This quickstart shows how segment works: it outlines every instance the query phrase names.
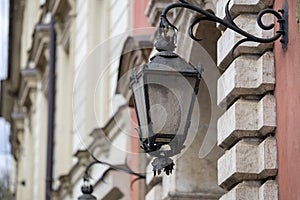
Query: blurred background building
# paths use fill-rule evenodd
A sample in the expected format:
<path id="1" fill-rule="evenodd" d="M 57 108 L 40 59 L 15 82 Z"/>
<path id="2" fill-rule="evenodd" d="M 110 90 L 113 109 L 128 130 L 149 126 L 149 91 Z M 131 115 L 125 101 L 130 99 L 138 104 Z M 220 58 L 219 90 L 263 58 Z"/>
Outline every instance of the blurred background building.
<path id="1" fill-rule="evenodd" d="M 179 29 L 176 52 L 193 65 L 203 64 L 204 72 L 198 97 L 199 109 L 193 118 L 193 122 L 200 125 L 194 129 L 196 134 L 181 156 L 175 161 L 175 170 L 172 175 L 154 177 L 149 159 L 140 148 L 136 131 L 137 121 L 128 84 L 132 68 L 148 62 L 153 52 L 153 43 L 157 34 L 161 12 L 166 5 L 176 1 L 168 0 L 9 0 L 9 31 L 7 67 L 1 66 L 1 84 L 0 115 L 10 123 L 10 142 L 12 158 L 10 189 L 16 200 L 60 200 L 77 199 L 81 194 L 85 169 L 95 158 L 119 166 L 128 166 L 134 171 L 145 174 L 147 178 L 132 183 L 135 176 L 117 171 L 106 172 L 108 165 L 96 165 L 91 168 L 90 174 L 95 196 L 99 199 L 165 200 L 216 199 L 228 200 L 239 199 L 283 199 L 300 199 L 299 184 L 299 124 L 300 114 L 299 21 L 299 1 L 287 0 L 289 9 L 289 45 L 283 52 L 279 40 L 272 44 L 262 44 L 244 43 L 237 48 L 235 58 L 229 52 L 240 38 L 237 34 L 215 23 L 205 21 L 194 28 L 194 35 L 204 40 L 194 41 L 186 35 L 189 24 L 199 15 L 185 9 L 175 9 L 169 17 Z M 238 1 L 230 2 L 229 10 L 235 18 L 236 23 L 255 35 L 266 38 L 274 33 L 256 29 L 256 16 L 260 9 L 271 7 L 280 10 L 283 0 Z M 189 2 L 224 18 L 225 0 L 190 0 Z M 273 17 L 265 17 L 266 23 L 273 23 Z"/>

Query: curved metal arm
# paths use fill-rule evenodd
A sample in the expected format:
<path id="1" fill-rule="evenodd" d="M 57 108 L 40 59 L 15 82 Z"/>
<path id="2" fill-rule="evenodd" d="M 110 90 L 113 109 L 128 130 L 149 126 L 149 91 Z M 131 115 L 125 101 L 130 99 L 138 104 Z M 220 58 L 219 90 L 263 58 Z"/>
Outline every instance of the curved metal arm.
<path id="1" fill-rule="evenodd" d="M 84 174 L 84 178 L 83 176 L 84 181 L 89 181 L 90 176 L 89 175 L 89 170 L 92 166 L 96 164 L 100 164 L 109 166 L 109 168 L 104 172 L 102 177 L 101 178 L 102 182 L 103 181 L 105 177 L 108 173 L 109 172 L 114 170 L 119 171 L 125 172 L 125 173 L 133 175 L 137 177 L 137 178 L 132 181 L 134 182 L 140 179 L 145 179 L 146 177 L 145 175 L 135 172 L 128 166 L 127 162 L 126 161 L 124 165 L 113 165 L 109 163 L 101 161 L 97 159 L 93 156 L 91 157 L 93 157 L 95 161 L 91 162 L 86 168 Z"/>
<path id="2" fill-rule="evenodd" d="M 235 48 L 244 42 L 249 42 L 247 41 L 262 43 L 267 43 L 274 42 L 282 36 L 285 36 L 279 41 L 283 44 L 283 48 L 285 48 L 287 44 L 287 7 L 284 7 L 282 10 L 276 11 L 272 9 L 265 9 L 259 12 L 257 18 L 257 22 L 259 27 L 264 30 L 270 30 L 274 28 L 275 24 L 265 25 L 262 21 L 262 17 L 266 14 L 271 14 L 275 16 L 279 25 L 279 29 L 273 37 L 267 38 L 262 38 L 254 36 L 238 27 L 234 22 L 232 17 L 229 11 L 229 6 L 230 0 L 226 4 L 225 12 L 226 16 L 225 15 L 226 20 L 224 20 L 199 7 L 190 4 L 185 1 L 179 1 L 182 3 L 177 3 L 169 4 L 163 11 L 161 15 L 161 27 L 174 27 L 172 28 L 177 29 L 167 18 L 167 14 L 171 9 L 178 8 L 186 8 L 194 11 L 204 15 L 198 18 L 190 25 L 189 30 L 189 34 L 191 38 L 195 40 L 200 40 L 194 36 L 193 31 L 194 26 L 202 21 L 206 20 L 215 22 L 219 23 L 228 28 L 244 36 L 245 38 L 236 43 L 232 51 L 233 52 Z"/>

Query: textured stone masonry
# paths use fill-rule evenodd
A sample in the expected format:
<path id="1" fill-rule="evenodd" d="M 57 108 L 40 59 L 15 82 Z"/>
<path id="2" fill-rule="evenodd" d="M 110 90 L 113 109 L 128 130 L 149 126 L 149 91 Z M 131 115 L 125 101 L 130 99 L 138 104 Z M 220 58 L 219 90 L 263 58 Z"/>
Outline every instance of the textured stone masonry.
<path id="1" fill-rule="evenodd" d="M 274 91 L 275 79 L 274 56 L 272 52 L 268 51 L 260 57 L 254 56 L 241 56 L 234 60 L 226 71 L 221 76 L 218 81 L 218 106 L 224 107 L 231 104 L 236 99 L 241 96 L 248 96 L 261 95 L 269 91 Z"/>
<path id="2" fill-rule="evenodd" d="M 272 94 L 275 86 L 275 77 L 274 56 L 272 52 L 273 44 L 271 43 L 266 44 L 250 42 L 245 42 L 240 45 L 232 52 L 234 45 L 244 37 L 233 31 L 219 24 L 218 28 L 224 32 L 218 40 L 217 65 L 224 71 L 218 82 L 217 104 L 228 110 L 218 119 L 217 142 L 218 146 L 226 150 L 224 155 L 218 161 L 218 185 L 229 191 L 223 195 L 219 200 L 278 200 L 278 185 L 276 180 L 271 180 L 276 177 L 278 168 L 277 159 L 277 144 L 274 135 L 276 128 L 276 103 L 275 98 Z M 237 26 L 243 30 L 259 38 L 271 38 L 274 34 L 274 30 L 266 31 L 262 30 L 256 23 L 258 12 L 273 5 L 273 0 L 231 0 L 228 8 Z M 218 0 L 216 7 L 216 15 L 221 18 L 225 18 L 225 8 L 228 0 Z M 262 17 L 263 24 L 268 25 L 274 23 L 274 17 L 270 15 L 266 15 Z"/>
<path id="3" fill-rule="evenodd" d="M 271 133 L 275 130 L 276 126 L 276 106 L 275 97 L 272 95 L 265 95 L 260 101 L 250 100 L 239 100 L 232 105 L 218 120 L 218 145 L 226 149 L 230 148 L 233 145 L 241 138 L 265 137 L 265 135 Z"/>
<path id="4" fill-rule="evenodd" d="M 271 136 L 267 138 L 261 143 L 257 140 L 243 140 L 239 142 L 233 147 L 224 154 L 218 161 L 218 181 L 219 185 L 226 189 L 230 189 L 236 184 L 243 181 L 248 180 L 264 179 L 275 176 L 277 173 L 277 153 L 276 149 L 277 147 L 275 138 Z"/>
<path id="5" fill-rule="evenodd" d="M 278 200 L 278 184 L 273 180 L 268 180 L 262 185 L 260 185 L 260 183 L 256 181 L 251 181 L 243 182 L 234 187 L 232 190 L 225 195 L 220 198 L 220 200 L 235 200 L 233 199 L 242 200 Z"/>
<path id="6" fill-rule="evenodd" d="M 264 52 L 269 49 L 272 49 L 273 45 L 272 43 L 263 43 L 247 42 L 243 43 L 236 48 L 233 55 L 232 55 L 231 51 L 235 44 L 239 41 L 244 38 L 244 37 L 230 29 L 226 29 L 218 41 L 218 58 L 217 63 L 220 68 L 225 69 L 227 68 L 229 64 L 233 61 L 233 59 L 239 55 L 246 54 L 250 55 L 253 54 L 259 54 Z M 257 37 L 264 38 L 268 38 L 273 36 L 274 34 L 273 30 L 266 31 L 259 28 L 256 22 L 256 15 L 248 14 L 244 14 L 238 16 L 235 20 L 236 25 L 245 31 Z M 265 24 L 270 24 L 274 23 L 274 17 L 270 15 L 265 15 L 263 19 L 264 19 Z"/>
<path id="7" fill-rule="evenodd" d="M 266 8 L 272 6 L 273 2 L 273 0 L 246 0 L 248 1 L 242 0 L 231 0 L 229 4 L 229 10 L 232 17 L 234 18 L 238 15 L 242 13 L 257 13 L 261 10 Z M 216 15 L 221 18 L 224 19 L 225 17 L 225 8 L 228 1 L 229 0 L 218 0 L 217 3 Z"/>

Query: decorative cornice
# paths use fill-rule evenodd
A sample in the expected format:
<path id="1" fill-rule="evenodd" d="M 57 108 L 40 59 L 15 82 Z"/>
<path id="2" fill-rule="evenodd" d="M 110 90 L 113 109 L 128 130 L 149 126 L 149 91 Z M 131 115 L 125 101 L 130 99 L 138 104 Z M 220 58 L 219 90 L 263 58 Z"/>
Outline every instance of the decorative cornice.
<path id="1" fill-rule="evenodd" d="M 107 140 L 107 136 L 103 129 L 101 128 L 95 128 L 90 135 L 91 136 L 93 137 L 93 141 L 89 147 L 88 148 L 90 152 L 92 152 L 93 155 L 98 155 L 99 153 L 99 152 L 103 155 L 108 153 L 109 152 L 110 144 Z"/>
<path id="2" fill-rule="evenodd" d="M 37 86 L 37 82 L 39 79 L 40 75 L 39 71 L 35 68 L 27 68 L 22 70 L 21 71 L 21 87 L 19 99 L 20 101 L 20 105 L 23 106 L 30 107 L 32 102 L 31 101 L 30 97 L 30 93 L 35 90 Z"/>
<path id="3" fill-rule="evenodd" d="M 73 155 L 78 158 L 78 163 L 81 165 L 85 165 L 89 163 L 90 159 L 90 154 L 88 150 L 79 150 Z"/>
<path id="4" fill-rule="evenodd" d="M 71 194 L 72 194 L 72 187 L 70 175 L 63 175 L 59 177 L 60 186 L 59 190 L 63 192 L 62 193 L 66 195 Z"/>
<path id="5" fill-rule="evenodd" d="M 215 199 L 219 199 L 222 195 L 224 193 L 220 193 L 218 192 L 212 191 L 211 193 L 205 192 L 201 193 L 201 192 L 196 193 L 190 192 L 175 192 L 169 193 L 167 198 L 165 199 L 168 200 L 176 200 L 180 199 L 191 200 L 195 199 L 198 200 Z"/>
<path id="6" fill-rule="evenodd" d="M 12 118 L 10 118 L 17 96 L 19 87 L 20 77 L 19 71 L 20 69 L 21 52 L 20 54 L 21 45 L 23 20 L 23 16 L 25 7 L 25 0 L 10 0 L 9 18 L 9 33 L 8 50 L 7 48 L 8 54 L 8 60 L 7 64 L 9 69 L 9 73 L 7 79 L 2 81 L 1 82 L 0 105 L 0 115 L 10 122 Z"/>
<path id="7" fill-rule="evenodd" d="M 29 62 L 31 62 L 35 63 L 35 66 L 40 69 L 41 72 L 43 72 L 47 64 L 48 56 L 49 55 L 45 54 L 45 50 L 48 48 L 49 40 L 49 35 L 48 28 L 42 27 L 40 27 L 44 25 L 37 25 L 35 29 L 35 31 L 33 35 L 33 40 L 31 49 L 29 51 Z"/>
<path id="8" fill-rule="evenodd" d="M 164 8 L 168 4 L 174 2 L 174 0 L 150 0 L 146 9 L 145 13 L 146 15 L 149 19 L 151 25 L 156 27 L 158 25 L 160 18 L 161 13 Z"/>
<path id="9" fill-rule="evenodd" d="M 63 199 L 67 196 L 72 193 L 72 190 L 77 182 L 81 180 L 84 174 L 85 167 L 91 162 L 91 158 L 90 154 L 88 150 L 78 150 L 74 155 L 78 160 L 72 167 L 68 174 L 63 175 L 59 177 L 59 184 L 57 190 L 54 191 L 53 196 L 54 194 L 56 199 Z M 70 190 L 67 189 L 70 188 Z"/>
<path id="10" fill-rule="evenodd" d="M 58 188 L 51 193 L 51 199 L 55 200 L 64 199 L 68 196 L 72 196 L 72 190 L 74 186 L 71 181 L 71 175 L 69 174 L 65 174 L 67 175 L 63 175 L 59 176 L 59 184 Z"/>
<path id="11" fill-rule="evenodd" d="M 12 123 L 15 128 L 15 130 L 24 130 L 24 125 L 25 113 L 21 112 L 13 112 L 11 116 L 12 120 L 13 123 Z"/>
<path id="12" fill-rule="evenodd" d="M 145 194 L 147 195 L 156 185 L 161 184 L 162 184 L 162 177 L 154 176 L 156 177 L 153 177 L 149 183 L 149 184 L 146 185 L 146 190 Z"/>
<path id="13" fill-rule="evenodd" d="M 13 112 L 11 115 L 12 122 L 11 125 L 12 125 L 11 130 L 10 138 L 11 150 L 12 154 L 16 161 L 17 160 L 18 160 L 21 148 L 20 147 L 20 146 L 22 143 L 24 131 L 24 125 L 25 113 L 21 112 Z"/>
<path id="14" fill-rule="evenodd" d="M 118 76 L 118 80 L 116 92 L 118 94 L 122 94 L 129 103 L 130 106 L 133 106 L 132 100 L 130 98 L 131 96 L 130 91 L 128 85 L 129 85 L 130 75 L 131 75 L 130 70 L 136 66 L 142 65 L 142 64 L 147 62 L 149 59 L 149 57 L 153 47 L 153 42 L 149 39 L 150 37 L 146 35 L 142 36 L 131 36 L 127 38 L 123 46 L 123 50 L 122 51 L 120 60 Z"/>
<path id="15" fill-rule="evenodd" d="M 57 33 L 58 31 L 59 43 L 63 46 L 65 51 L 69 52 L 70 32 L 71 23 L 73 14 L 70 12 L 73 12 L 73 3 L 67 0 L 58 0 L 54 1 L 50 1 L 50 10 L 52 10 L 56 23 Z"/>

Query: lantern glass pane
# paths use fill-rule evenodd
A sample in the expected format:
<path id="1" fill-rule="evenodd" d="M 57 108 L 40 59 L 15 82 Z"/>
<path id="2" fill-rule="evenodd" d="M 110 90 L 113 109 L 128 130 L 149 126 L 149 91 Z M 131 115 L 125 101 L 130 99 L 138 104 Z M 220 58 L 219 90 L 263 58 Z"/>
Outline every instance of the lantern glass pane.
<path id="1" fill-rule="evenodd" d="M 157 135 L 157 142 L 162 142 L 169 143 L 176 135 L 180 135 L 184 134 L 184 130 L 188 119 L 187 118 L 195 85 L 197 78 L 198 77 L 194 76 L 184 77 L 181 73 L 172 72 L 168 73 L 157 73 L 153 74 L 151 73 L 147 74 L 147 82 L 148 88 L 150 109 L 149 113 L 151 121 L 151 128 L 153 133 Z"/>
<path id="2" fill-rule="evenodd" d="M 140 138 L 147 138 L 149 137 L 148 128 L 147 113 L 146 109 L 145 90 L 144 84 L 143 77 L 140 77 L 132 86 L 132 91 L 134 95 L 135 108 L 137 113 L 136 112 L 138 119 L 139 125 L 140 131 L 139 129 Z"/>

